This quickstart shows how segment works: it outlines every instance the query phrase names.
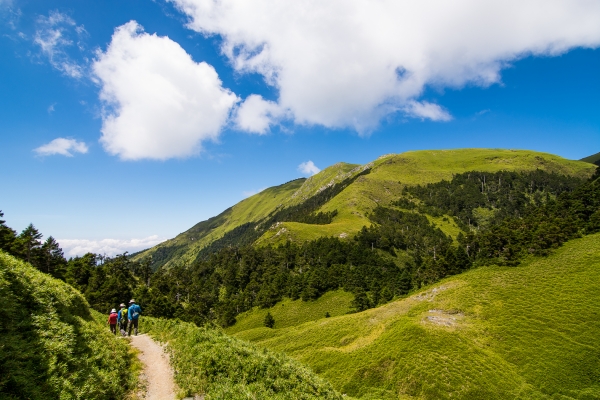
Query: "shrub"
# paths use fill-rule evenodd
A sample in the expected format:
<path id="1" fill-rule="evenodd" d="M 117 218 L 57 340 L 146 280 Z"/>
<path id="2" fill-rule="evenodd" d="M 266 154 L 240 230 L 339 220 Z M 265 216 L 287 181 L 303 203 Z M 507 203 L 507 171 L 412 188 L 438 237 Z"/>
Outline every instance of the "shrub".
<path id="1" fill-rule="evenodd" d="M 187 395 L 204 394 L 206 399 L 329 399 L 343 399 L 329 383 L 315 375 L 312 371 L 284 355 L 260 349 L 249 343 L 226 335 L 219 330 L 208 327 L 200 328 L 192 324 L 174 320 L 167 320 L 145 317 L 144 322 L 144 330 L 160 341 L 168 343 L 172 365 L 175 371 L 175 378 L 180 387 Z"/>
<path id="2" fill-rule="evenodd" d="M 84 297 L 70 286 L 35 269 L 30 265 L 0 251 L 0 399 L 120 399 L 124 397 L 133 378 L 130 372 L 131 358 L 128 345 L 112 336 L 104 324 L 104 316 L 98 314 L 100 323 L 94 318 Z"/>

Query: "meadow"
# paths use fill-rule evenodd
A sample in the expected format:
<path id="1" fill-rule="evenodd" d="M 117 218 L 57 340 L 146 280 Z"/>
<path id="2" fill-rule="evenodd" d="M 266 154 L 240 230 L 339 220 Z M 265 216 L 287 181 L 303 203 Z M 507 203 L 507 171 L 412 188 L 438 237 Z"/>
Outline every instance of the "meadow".
<path id="1" fill-rule="evenodd" d="M 600 398 L 600 303 L 600 233 L 571 241 L 546 258 L 532 258 L 517 267 L 482 267 L 445 279 L 439 283 L 422 289 L 407 297 L 367 311 L 308 322 L 298 319 L 298 324 L 274 329 L 263 327 L 240 330 L 234 325 L 230 330 L 236 337 L 251 341 L 262 347 L 283 352 L 309 366 L 318 374 L 331 382 L 338 391 L 356 398 L 367 399 L 426 398 L 502 399 Z M 275 316 L 277 306 L 269 311 Z M 240 326 L 246 322 L 241 317 Z"/>

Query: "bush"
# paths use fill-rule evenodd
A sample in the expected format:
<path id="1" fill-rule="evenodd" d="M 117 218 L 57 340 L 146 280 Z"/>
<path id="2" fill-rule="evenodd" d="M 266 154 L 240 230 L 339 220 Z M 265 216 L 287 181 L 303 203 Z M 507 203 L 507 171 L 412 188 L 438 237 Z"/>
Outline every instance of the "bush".
<path id="1" fill-rule="evenodd" d="M 100 323 L 94 318 L 84 297 L 70 286 L 35 269 L 30 265 L 0 251 L 0 399 L 123 399 L 133 379 L 130 372 L 131 356 L 127 344 L 111 335 L 105 324 L 104 316 L 98 313 Z"/>
<path id="2" fill-rule="evenodd" d="M 305 367 L 284 355 L 260 349 L 249 343 L 227 336 L 219 330 L 208 327 L 199 328 L 192 324 L 174 320 L 166 320 L 147 317 L 144 320 L 144 329 L 157 340 L 168 343 L 168 347 L 171 354 L 171 363 L 175 371 L 175 380 L 186 395 L 205 394 L 205 399 L 342 399 L 341 395 L 334 391 L 331 385 Z"/>

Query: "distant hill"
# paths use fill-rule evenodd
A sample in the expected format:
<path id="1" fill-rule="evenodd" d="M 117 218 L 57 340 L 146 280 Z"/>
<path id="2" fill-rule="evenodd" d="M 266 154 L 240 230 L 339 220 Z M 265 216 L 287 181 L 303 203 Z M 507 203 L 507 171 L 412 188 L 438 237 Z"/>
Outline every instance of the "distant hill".
<path id="1" fill-rule="evenodd" d="M 520 150 L 484 149 L 459 149 L 453 150 L 418 151 L 386 155 L 364 165 L 338 163 L 307 179 L 298 179 L 279 186 L 272 187 L 240 202 L 217 216 L 197 224 L 185 232 L 152 248 L 133 255 L 136 260 L 151 257 L 153 269 L 179 262 L 190 263 L 210 252 L 228 245 L 254 244 L 258 245 L 281 244 L 289 240 L 297 243 L 326 236 L 351 238 L 363 227 L 372 224 L 366 215 L 379 205 L 388 205 L 400 196 L 404 187 L 408 185 L 432 183 L 451 178 L 455 174 L 476 170 L 485 172 L 506 171 L 532 171 L 538 169 L 572 176 L 587 177 L 593 173 L 594 167 L 587 162 L 567 160 L 551 154 Z M 459 231 L 454 222 L 431 217 L 446 234 L 456 235 Z M 308 215 L 321 213 L 328 223 L 305 223 L 298 215 Z"/>
<path id="2" fill-rule="evenodd" d="M 534 258 L 518 267 L 481 267 L 447 279 L 416 292 L 410 296 L 364 312 L 346 315 L 338 314 L 349 304 L 345 292 L 332 292 L 315 302 L 292 302 L 285 300 L 270 309 L 256 310 L 239 316 L 237 324 L 227 329 L 237 337 L 248 340 L 272 350 L 283 352 L 306 364 L 333 384 L 338 391 L 360 399 L 436 399 L 457 398 L 490 399 L 600 398 L 600 324 L 597 319 L 600 314 L 600 233 L 571 241 L 547 258 Z M 269 310 L 275 318 L 275 330 L 261 326 L 261 319 Z M 332 318 L 323 317 L 328 310 Z"/>
<path id="3" fill-rule="evenodd" d="M 600 166 L 600 152 L 595 154 L 584 158 L 579 161 L 581 161 L 591 163 Z"/>

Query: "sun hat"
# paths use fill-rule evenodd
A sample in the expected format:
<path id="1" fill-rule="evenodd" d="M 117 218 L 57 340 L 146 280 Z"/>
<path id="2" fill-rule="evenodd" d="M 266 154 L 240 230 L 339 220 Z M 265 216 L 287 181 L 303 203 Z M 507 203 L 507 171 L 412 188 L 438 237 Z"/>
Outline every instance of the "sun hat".
<path id="1" fill-rule="evenodd" d="M 128 302 L 131 304 L 131 303 L 135 303 L 135 301 L 136 300 L 132 299 Z"/>
<path id="2" fill-rule="evenodd" d="M 121 303 L 119 307 L 125 307 L 127 306 L 123 303 Z"/>
<path id="3" fill-rule="evenodd" d="M 116 313 L 116 309 L 113 308 L 111 311 L 111 313 Z"/>

